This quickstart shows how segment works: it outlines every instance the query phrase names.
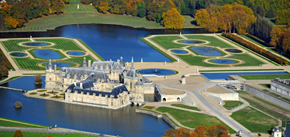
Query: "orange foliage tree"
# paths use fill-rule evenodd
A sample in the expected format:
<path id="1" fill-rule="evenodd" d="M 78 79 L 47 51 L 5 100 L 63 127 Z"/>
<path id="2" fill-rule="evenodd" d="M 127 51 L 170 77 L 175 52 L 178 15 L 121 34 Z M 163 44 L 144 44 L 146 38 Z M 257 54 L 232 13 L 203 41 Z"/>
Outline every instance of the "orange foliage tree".
<path id="1" fill-rule="evenodd" d="M 15 132 L 13 137 L 23 137 L 23 135 L 21 131 L 22 130 L 16 130 L 16 132 Z"/>
<path id="2" fill-rule="evenodd" d="M 210 15 L 208 11 L 205 9 L 200 9 L 202 10 L 198 10 L 195 15 L 195 17 L 197 24 L 201 26 L 202 27 L 206 27 L 206 25 L 209 19 L 210 19 Z"/>
<path id="3" fill-rule="evenodd" d="M 6 28 L 11 29 L 13 29 L 17 27 L 18 23 L 18 21 L 16 19 L 9 16 L 9 18 L 8 16 L 5 20 L 5 24 Z"/>
<path id="4" fill-rule="evenodd" d="M 178 12 L 176 8 L 171 8 L 165 13 L 163 13 L 162 17 L 163 19 L 161 23 L 162 24 L 166 27 L 164 28 L 175 29 L 182 29 L 183 24 L 184 20 L 183 16 Z"/>
<path id="5" fill-rule="evenodd" d="M 97 7 L 99 12 L 106 14 L 107 13 L 109 9 L 109 5 L 108 2 L 100 1 Z"/>

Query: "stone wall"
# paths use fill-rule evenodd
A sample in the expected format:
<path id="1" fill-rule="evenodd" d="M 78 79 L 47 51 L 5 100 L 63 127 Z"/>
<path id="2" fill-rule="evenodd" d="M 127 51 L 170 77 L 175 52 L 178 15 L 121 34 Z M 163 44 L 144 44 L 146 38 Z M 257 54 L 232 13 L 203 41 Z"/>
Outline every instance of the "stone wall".
<path id="1" fill-rule="evenodd" d="M 271 82 L 271 90 L 272 90 L 281 94 L 288 96 L 290 96 L 290 87 L 289 83 L 284 81 L 285 80 L 277 79 L 272 79 Z"/>
<path id="2" fill-rule="evenodd" d="M 278 98 L 275 96 L 263 91 L 248 85 L 245 85 L 245 89 L 247 92 L 256 96 L 263 99 L 276 105 L 284 108 L 288 110 L 290 110 L 290 102 L 285 101 L 279 98 Z"/>

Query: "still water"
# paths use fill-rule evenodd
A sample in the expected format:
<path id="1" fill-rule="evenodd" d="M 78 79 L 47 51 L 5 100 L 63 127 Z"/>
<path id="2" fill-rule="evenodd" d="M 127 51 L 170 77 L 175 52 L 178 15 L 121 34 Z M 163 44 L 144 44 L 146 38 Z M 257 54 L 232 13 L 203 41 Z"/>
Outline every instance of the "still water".
<path id="1" fill-rule="evenodd" d="M 133 55 L 136 62 L 140 62 L 142 57 L 144 62 L 172 62 L 168 58 L 161 54 L 157 51 L 149 46 L 147 44 L 140 40 L 140 38 L 155 34 L 179 34 L 181 30 L 166 30 L 160 29 L 152 30 L 140 29 L 136 29 L 128 27 L 112 25 L 96 25 L 90 24 L 88 25 L 69 25 L 60 27 L 54 30 L 50 30 L 46 32 L 34 32 L 12 33 L 0 33 L 0 37 L 5 38 L 29 38 L 30 36 L 35 37 L 66 37 L 80 39 L 83 41 L 101 56 L 106 60 L 112 59 L 113 60 L 118 60 L 122 55 L 125 62 L 130 62 Z M 185 29 L 181 32 L 185 34 L 194 33 L 206 33 L 205 29 Z"/>
<path id="2" fill-rule="evenodd" d="M 200 73 L 209 79 L 227 79 L 228 75 L 260 75 L 275 74 L 289 74 L 289 73 L 285 71 L 282 71 L 278 72 L 236 72 L 222 73 L 218 72 L 220 73 Z"/>
<path id="3" fill-rule="evenodd" d="M 166 129 L 170 128 L 169 125 L 162 120 L 154 117 L 142 114 L 135 113 L 135 107 L 129 106 L 121 109 L 115 110 L 111 110 L 107 109 L 75 105 L 52 101 L 30 98 L 25 97 L 22 92 L 8 90 L 4 89 L 0 89 L 0 117 L 2 117 L 14 119 L 29 122 L 46 125 L 54 125 L 56 124 L 61 127 L 81 130 L 106 134 L 119 135 L 126 137 L 149 137 L 162 136 Z M 43 82 L 42 86 L 36 87 L 33 82 L 36 77 L 23 77 L 7 83 L 3 85 L 15 88 L 22 88 L 28 90 L 44 87 L 45 83 Z M 13 106 L 16 101 L 20 101 L 23 105 L 23 109 L 15 109 Z"/>

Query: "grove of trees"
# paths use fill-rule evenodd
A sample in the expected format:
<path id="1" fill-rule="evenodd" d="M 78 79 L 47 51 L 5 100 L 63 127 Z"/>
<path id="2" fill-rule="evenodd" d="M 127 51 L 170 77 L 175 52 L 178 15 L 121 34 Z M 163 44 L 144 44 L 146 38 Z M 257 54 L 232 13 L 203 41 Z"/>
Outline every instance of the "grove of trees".
<path id="1" fill-rule="evenodd" d="M 194 131 L 191 131 L 187 129 L 183 128 L 177 129 L 173 129 L 171 128 L 165 131 L 165 135 L 161 137 L 230 137 L 227 127 L 223 125 L 211 125 L 209 128 L 204 125 L 200 125 L 195 128 Z"/>
<path id="2" fill-rule="evenodd" d="M 252 10 L 248 7 L 237 3 L 232 3 L 234 4 L 227 4 L 223 6 L 214 5 L 210 5 L 208 8 L 199 10 L 196 12 L 195 17 L 197 24 L 207 29 L 208 31 L 213 32 L 217 32 L 218 30 L 231 32 L 232 28 L 235 32 L 236 29 L 239 33 L 245 33 L 249 25 L 255 23 L 256 19 L 254 15 Z"/>
<path id="3" fill-rule="evenodd" d="M 60 14 L 64 12 L 64 8 L 65 2 L 69 4 L 69 0 L 22 0 L 17 2 L 13 1 L 9 1 L 9 4 L 3 1 L 0 5 L 0 30 L 9 29 L 13 29 L 19 27 L 21 27 L 30 20 L 36 18 L 53 14 Z"/>
<path id="4" fill-rule="evenodd" d="M 1 60 L 0 65 L 0 80 L 8 76 L 8 72 L 12 67 L 12 66 L 2 51 L 0 49 L 0 62 Z"/>
<path id="5" fill-rule="evenodd" d="M 283 50 L 284 52 L 289 54 L 290 52 L 290 27 L 288 27 L 288 28 L 284 26 L 280 27 L 282 26 L 278 26 L 276 27 L 271 32 L 271 40 L 270 44 L 278 48 Z"/>

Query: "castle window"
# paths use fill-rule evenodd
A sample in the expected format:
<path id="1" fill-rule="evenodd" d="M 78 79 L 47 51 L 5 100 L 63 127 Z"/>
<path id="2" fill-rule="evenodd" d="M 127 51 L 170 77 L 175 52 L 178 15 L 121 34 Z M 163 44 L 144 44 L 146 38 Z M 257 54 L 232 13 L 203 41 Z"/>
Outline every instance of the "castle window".
<path id="1" fill-rule="evenodd" d="M 111 106 L 113 106 L 113 102 L 111 102 Z"/>

